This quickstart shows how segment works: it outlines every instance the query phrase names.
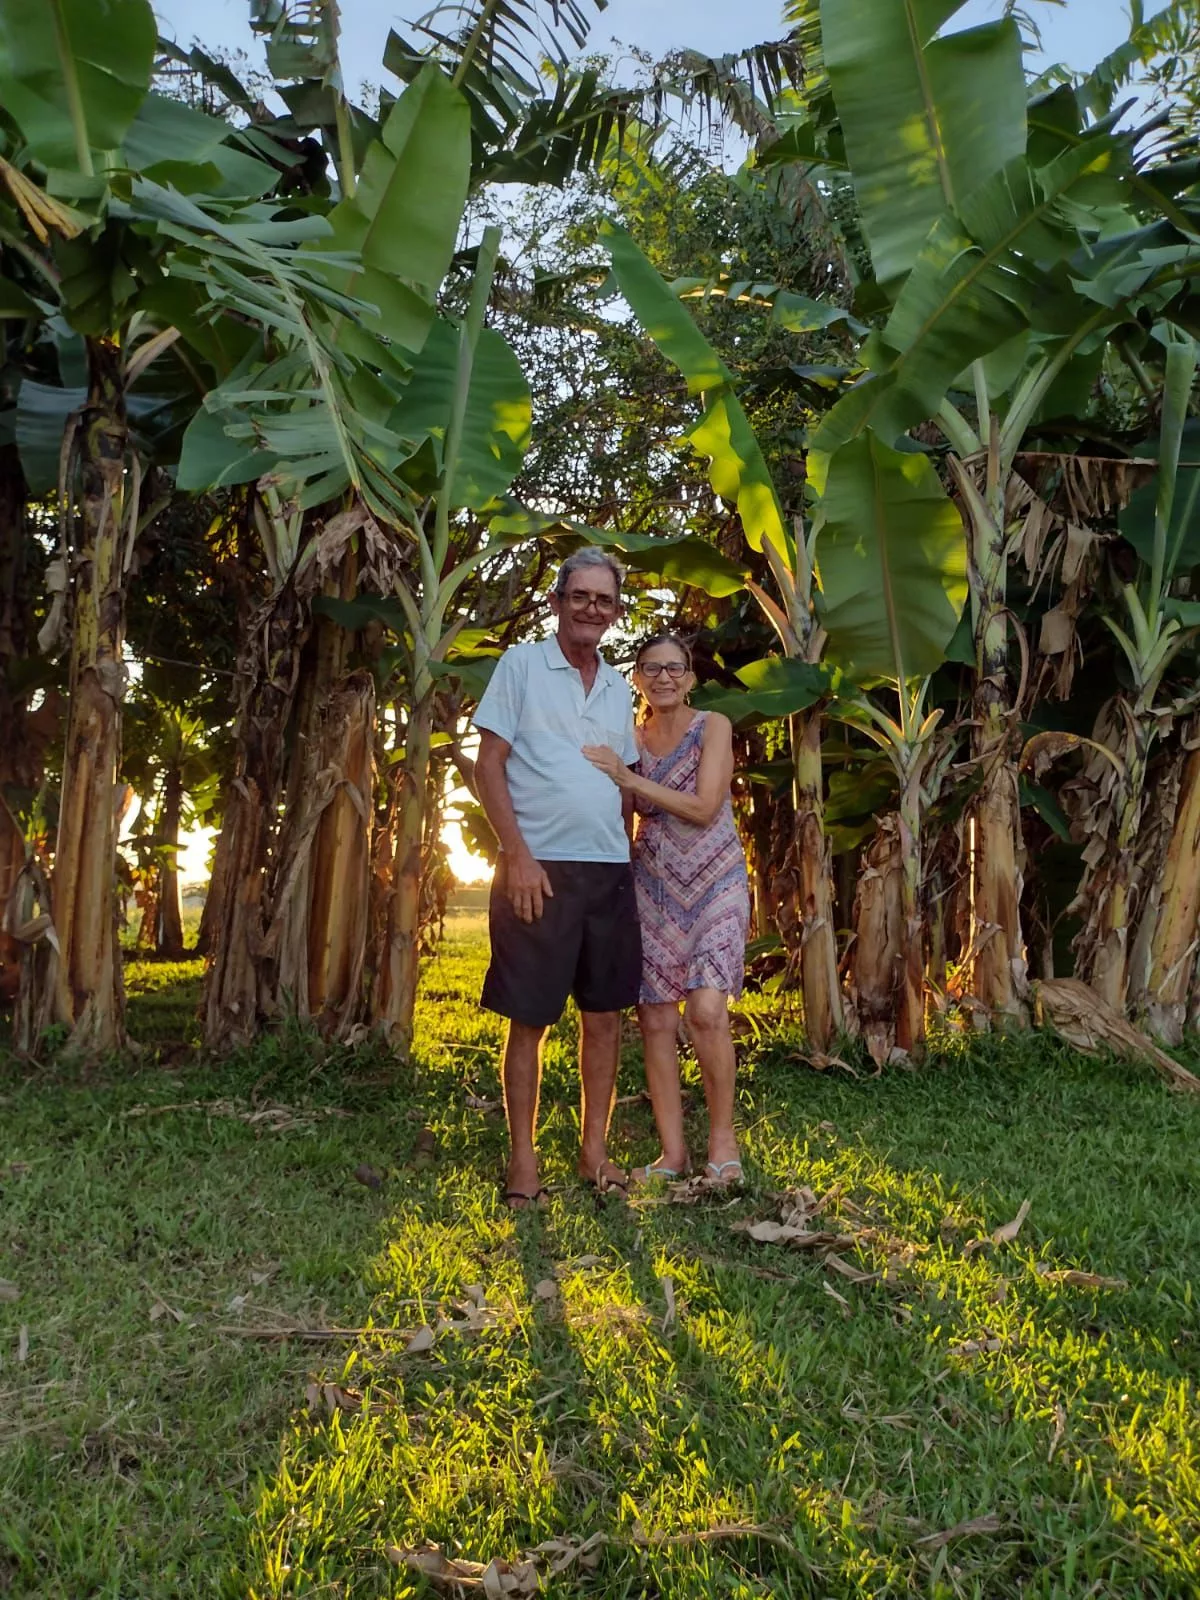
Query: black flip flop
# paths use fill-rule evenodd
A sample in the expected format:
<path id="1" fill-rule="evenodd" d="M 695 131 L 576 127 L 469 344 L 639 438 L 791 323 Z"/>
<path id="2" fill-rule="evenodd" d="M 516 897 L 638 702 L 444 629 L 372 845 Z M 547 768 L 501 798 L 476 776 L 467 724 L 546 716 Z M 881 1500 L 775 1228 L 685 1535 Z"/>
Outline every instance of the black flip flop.
<path id="1" fill-rule="evenodd" d="M 584 1186 L 594 1191 L 598 1199 L 612 1192 L 615 1192 L 628 1199 L 630 1187 L 628 1178 L 602 1177 L 598 1169 L 596 1177 L 583 1179 Z"/>
<path id="2" fill-rule="evenodd" d="M 539 1210 L 542 1197 L 549 1195 L 549 1191 L 544 1187 L 540 1187 L 532 1194 L 522 1191 L 510 1189 L 504 1191 L 503 1195 L 504 1203 L 510 1211 L 523 1211 L 528 1209 Z M 522 1205 L 513 1205 L 514 1200 L 524 1202 Z"/>

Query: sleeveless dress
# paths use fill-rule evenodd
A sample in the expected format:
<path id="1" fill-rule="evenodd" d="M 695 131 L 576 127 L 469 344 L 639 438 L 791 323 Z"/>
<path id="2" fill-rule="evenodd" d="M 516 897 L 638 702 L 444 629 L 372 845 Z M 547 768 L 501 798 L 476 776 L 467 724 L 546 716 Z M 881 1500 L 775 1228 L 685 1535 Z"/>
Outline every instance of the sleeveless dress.
<path id="1" fill-rule="evenodd" d="M 705 827 L 683 821 L 640 799 L 635 803 L 640 818 L 633 851 L 636 890 L 643 948 L 641 1004 L 681 1002 L 692 988 L 710 987 L 738 996 L 742 990 L 750 909 L 747 869 L 728 796 L 714 821 Z M 706 713 L 697 713 L 677 748 L 660 758 L 643 748 L 635 770 L 649 780 L 684 793 L 695 793 Z"/>

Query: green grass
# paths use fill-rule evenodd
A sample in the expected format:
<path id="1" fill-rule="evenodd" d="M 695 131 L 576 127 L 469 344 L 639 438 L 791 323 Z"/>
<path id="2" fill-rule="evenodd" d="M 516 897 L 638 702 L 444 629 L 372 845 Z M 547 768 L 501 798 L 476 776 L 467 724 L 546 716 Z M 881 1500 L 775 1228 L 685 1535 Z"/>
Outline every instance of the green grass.
<path id="1" fill-rule="evenodd" d="M 553 1203 L 542 1215 L 510 1215 L 497 1202 L 503 1121 L 466 1100 L 496 1096 L 498 1023 L 476 1006 L 484 924 L 478 908 L 451 918 L 449 942 L 425 975 L 417 1068 L 399 1069 L 380 1048 L 330 1049 L 293 1028 L 228 1061 L 207 1064 L 187 1049 L 199 969 L 133 968 L 129 1020 L 144 1054 L 122 1074 L 91 1081 L 9 1065 L 0 1077 L 0 1272 L 20 1297 L 0 1306 L 0 1594 L 6 1597 L 391 1597 L 424 1592 L 384 1551 L 432 1542 L 464 1560 L 512 1559 L 545 1540 L 605 1539 L 548 1585 L 551 1594 L 620 1596 L 1190 1596 L 1200 1592 L 1196 1270 L 1200 1257 L 1200 1111 L 1136 1068 L 1077 1057 L 1047 1039 L 955 1041 L 923 1071 L 865 1079 L 815 1074 L 794 1060 L 797 1042 L 776 1001 L 754 1001 L 740 1092 L 750 1191 L 734 1202 L 597 1204 L 572 1181 L 577 1131 L 572 1024 L 557 1027 L 548 1046 L 542 1144 Z M 840 1257 L 872 1278 L 860 1283 L 783 1244 L 756 1244 L 731 1224 L 780 1214 L 780 1192 L 801 1184 L 825 1199 L 822 1226 L 858 1235 Z M 281 1344 L 220 1331 L 294 1325 L 413 1330 L 443 1322 L 431 1353 L 378 1337 Z M 613 1146 L 637 1160 L 655 1153 L 647 1108 L 619 1107 Z M 361 1394 L 363 1409 L 330 1415 L 305 1399 L 310 1380 Z M 1032 1209 L 1015 1243 L 968 1250 L 1029 1198 Z M 1071 1267 L 1125 1280 L 1127 1289 L 1076 1288 L 1045 1275 Z M 637 1046 L 630 1040 L 621 1093 L 639 1089 Z M 362 1162 L 384 1177 L 378 1190 L 354 1180 Z M 437 1140 L 431 1158 L 417 1147 L 424 1126 Z M 983 1531 L 939 1536 L 984 1516 Z M 480 1285 L 487 1315 L 466 1315 Z"/>

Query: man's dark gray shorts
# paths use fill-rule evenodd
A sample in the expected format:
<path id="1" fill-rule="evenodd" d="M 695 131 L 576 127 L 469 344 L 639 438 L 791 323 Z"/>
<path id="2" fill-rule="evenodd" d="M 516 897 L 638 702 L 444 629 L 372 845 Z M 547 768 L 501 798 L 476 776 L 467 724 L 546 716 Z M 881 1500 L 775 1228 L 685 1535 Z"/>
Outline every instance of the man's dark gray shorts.
<path id="1" fill-rule="evenodd" d="M 557 1021 L 571 995 L 581 1011 L 612 1012 L 636 1005 L 640 988 L 642 956 L 632 865 L 625 863 L 541 861 L 554 893 L 543 899 L 543 917 L 527 925 L 517 917 L 506 889 L 503 855 L 492 884 L 489 907 L 491 959 L 480 999 L 484 1007 L 528 1026 L 545 1027 Z"/>

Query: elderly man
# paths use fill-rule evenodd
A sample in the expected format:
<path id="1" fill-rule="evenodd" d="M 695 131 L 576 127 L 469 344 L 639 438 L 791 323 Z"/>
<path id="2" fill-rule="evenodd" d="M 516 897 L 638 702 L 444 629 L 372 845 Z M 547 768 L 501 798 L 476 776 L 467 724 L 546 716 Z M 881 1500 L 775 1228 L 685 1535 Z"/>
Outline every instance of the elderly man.
<path id="1" fill-rule="evenodd" d="M 620 1011 L 638 1001 L 642 955 L 629 848 L 628 808 L 618 787 L 584 758 L 582 745 L 609 745 L 630 765 L 637 759 L 630 689 L 598 652 L 599 642 L 618 616 L 623 569 L 610 555 L 587 547 L 564 561 L 549 600 L 558 631 L 545 640 L 516 646 L 503 655 L 473 718 L 482 735 L 476 773 L 479 795 L 502 849 L 489 906 L 491 957 L 481 1004 L 510 1019 L 502 1069 L 511 1150 L 504 1199 L 514 1209 L 541 1204 L 542 1197 L 535 1146 L 543 1037 L 573 994 L 580 1011 L 581 1139 L 579 1174 L 601 1190 L 626 1187 L 625 1175 L 607 1157 L 606 1145 L 618 1064 Z"/>

